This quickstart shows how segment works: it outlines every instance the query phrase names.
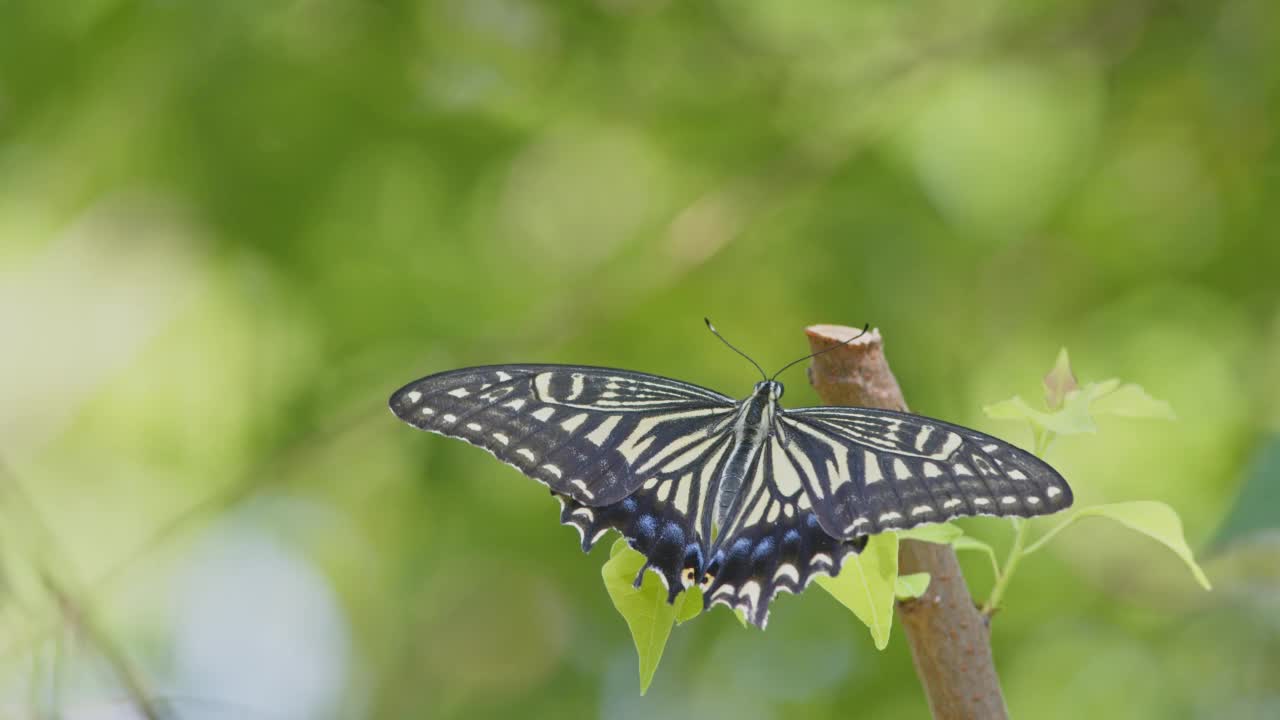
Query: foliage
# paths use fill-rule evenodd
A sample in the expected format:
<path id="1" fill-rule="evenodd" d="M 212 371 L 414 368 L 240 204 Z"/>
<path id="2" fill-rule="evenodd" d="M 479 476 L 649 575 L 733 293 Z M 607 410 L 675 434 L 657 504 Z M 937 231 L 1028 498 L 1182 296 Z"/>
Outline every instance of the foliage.
<path id="1" fill-rule="evenodd" d="M 608 543 L 585 559 L 545 490 L 475 448 L 411 432 L 382 403 L 405 380 L 450 368 L 508 362 L 588 363 L 665 374 L 741 397 L 757 374 L 705 333 L 704 314 L 765 366 L 802 355 L 804 324 L 876 325 L 916 411 L 1020 440 L 1021 426 L 985 418 L 981 404 L 1018 393 L 1039 413 L 1041 362 L 1067 343 L 1083 378 L 1128 377 L 1178 410 L 1176 424 L 1093 415 L 1098 433 L 1058 436 L 1049 458 L 1079 485 L 1082 508 L 1154 497 L 1174 508 L 1215 592 L 1204 594 L 1165 546 L 1096 516 L 1064 529 L 1016 575 L 996 628 L 1001 679 L 1013 716 L 1050 720 L 1276 716 L 1280 660 L 1280 555 L 1274 543 L 1280 494 L 1279 122 L 1280 3 L 1268 0 L 1149 3 L 1050 0 L 1034 3 L 671 2 L 662 0 L 357 0 L 172 2 L 8 0 L 0 3 L 0 457 L 0 705 L 14 717 L 139 716 L 126 676 L 180 717 L 213 714 L 316 719 L 647 717 L 750 718 L 921 718 L 928 713 L 905 643 L 861 642 L 861 622 L 818 590 L 779 599 L 767 633 L 745 632 L 723 612 L 679 626 L 646 697 L 637 696 L 633 640 L 599 583 Z M 980 596 L 1011 545 L 1003 521 L 960 521 L 960 563 Z M 817 404 L 798 367 L 783 375 L 789 407 Z M 1027 547 L 1060 519 L 1032 522 Z"/>

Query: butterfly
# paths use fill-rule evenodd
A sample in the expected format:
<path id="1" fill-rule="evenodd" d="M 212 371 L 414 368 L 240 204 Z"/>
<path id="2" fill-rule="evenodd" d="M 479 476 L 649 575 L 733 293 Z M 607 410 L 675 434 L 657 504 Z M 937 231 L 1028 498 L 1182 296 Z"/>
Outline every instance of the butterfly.
<path id="1" fill-rule="evenodd" d="M 612 528 L 647 559 L 634 580 L 638 588 L 646 570 L 654 570 L 666 587 L 669 603 L 684 589 L 700 586 L 705 607 L 721 604 L 742 611 L 748 620 L 763 629 L 773 598 L 781 591 L 800 593 L 818 574 L 837 575 L 847 555 L 861 551 L 870 535 L 973 514 L 1026 517 L 1056 512 L 1071 505 L 1073 493 L 1060 474 L 1034 455 L 976 430 L 909 413 L 859 407 L 782 408 L 783 383 L 762 379 L 741 401 L 696 385 L 656 375 L 601 367 L 540 364 L 509 364 L 451 370 L 415 380 L 393 393 L 388 404 L 396 416 L 416 428 L 468 441 L 548 487 L 561 504 L 560 521 L 577 529 L 585 552 Z"/>

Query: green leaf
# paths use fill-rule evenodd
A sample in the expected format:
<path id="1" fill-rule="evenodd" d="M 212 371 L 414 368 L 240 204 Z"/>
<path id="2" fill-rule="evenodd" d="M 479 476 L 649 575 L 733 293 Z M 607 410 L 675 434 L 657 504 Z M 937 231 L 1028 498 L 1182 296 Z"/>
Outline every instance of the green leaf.
<path id="1" fill-rule="evenodd" d="M 876 648 L 882 650 L 887 646 L 891 629 L 898 555 L 898 536 L 891 532 L 871 536 L 863 552 L 846 558 L 839 574 L 835 577 L 819 576 L 815 581 L 855 614 L 870 629 Z"/>
<path id="2" fill-rule="evenodd" d="M 666 602 L 667 590 L 653 572 L 645 572 L 641 588 L 633 587 L 634 578 L 645 562 L 644 556 L 629 547 L 624 540 L 618 540 L 611 550 L 611 557 L 601 569 L 604 583 L 613 603 L 628 625 L 638 654 L 641 695 L 645 693 L 651 683 L 677 615 L 676 607 Z"/>
<path id="3" fill-rule="evenodd" d="M 1056 410 L 1061 407 L 1068 392 L 1078 389 L 1078 384 L 1071 368 L 1067 350 L 1064 346 L 1059 353 L 1054 366 L 1044 378 L 1043 383 L 1045 390 L 1046 405 L 1051 410 Z"/>
<path id="4" fill-rule="evenodd" d="M 625 550 L 629 549 L 629 545 L 625 538 L 618 537 L 610 548 L 610 558 L 612 559 Z"/>
<path id="5" fill-rule="evenodd" d="M 675 606 L 676 612 L 675 621 L 678 626 L 698 616 L 703 611 L 703 594 L 700 588 L 695 585 L 677 595 Z"/>
<path id="6" fill-rule="evenodd" d="M 1192 552 L 1186 542 L 1180 518 L 1174 510 L 1162 502 L 1150 501 L 1134 501 L 1081 508 L 1026 549 L 1025 554 L 1031 553 L 1044 545 L 1059 532 L 1083 518 L 1097 516 L 1110 518 L 1165 545 L 1184 561 L 1200 585 L 1207 590 L 1211 590 L 1211 584 L 1195 560 Z"/>
<path id="7" fill-rule="evenodd" d="M 1121 386 L 1121 382 L 1117 377 L 1102 381 L 1088 383 L 1080 390 L 1090 403 L 1092 403 L 1105 396 L 1116 391 Z"/>
<path id="8" fill-rule="evenodd" d="M 895 595 L 900 600 L 912 599 L 917 598 L 924 594 L 929 584 L 931 578 L 929 573 L 922 572 L 905 575 L 899 575 L 895 582 Z"/>
<path id="9" fill-rule="evenodd" d="M 906 530 L 896 532 L 900 540 L 909 539 L 938 544 L 950 544 L 964 534 L 962 528 L 950 523 L 939 523 L 922 525 Z"/>
<path id="10" fill-rule="evenodd" d="M 985 553 L 989 557 L 993 570 L 993 575 L 998 578 L 1000 574 L 998 562 L 993 548 L 988 544 L 969 536 L 962 536 L 955 539 L 952 543 L 952 547 L 957 551 L 976 551 Z"/>
<path id="11" fill-rule="evenodd" d="M 1054 412 L 1042 412 L 1031 407 L 1019 396 L 983 407 L 985 413 L 993 419 L 1010 420 L 1026 420 L 1039 429 L 1051 431 L 1063 435 L 1077 434 L 1097 431 L 1089 411 L 1087 396 L 1078 392 L 1068 394 L 1063 408 Z"/>
<path id="12" fill-rule="evenodd" d="M 1002 420 L 1033 420 L 1038 416 L 1044 414 L 1033 409 L 1019 396 L 1015 396 L 1010 399 L 986 405 L 983 408 L 984 413 L 993 419 Z"/>
<path id="13" fill-rule="evenodd" d="M 1139 385 L 1130 383 L 1119 387 L 1110 392 L 1099 396 L 1092 404 L 1091 409 L 1094 414 L 1106 414 L 1127 417 L 1142 417 L 1175 420 L 1176 416 L 1168 402 L 1153 398 Z"/>

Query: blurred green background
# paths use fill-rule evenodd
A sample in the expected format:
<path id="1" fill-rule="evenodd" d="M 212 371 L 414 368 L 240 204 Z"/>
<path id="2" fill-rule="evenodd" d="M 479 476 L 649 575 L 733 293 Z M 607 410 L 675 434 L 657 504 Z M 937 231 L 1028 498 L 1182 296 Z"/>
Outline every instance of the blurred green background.
<path id="1" fill-rule="evenodd" d="M 805 353 L 804 324 L 876 325 L 913 409 L 1029 442 L 1024 428 L 984 420 L 981 405 L 1019 393 L 1032 399 L 1059 346 L 1067 345 L 1082 381 L 1122 376 L 1174 405 L 1177 423 L 1105 419 L 1098 434 L 1062 439 L 1049 456 L 1075 486 L 1079 503 L 1158 498 L 1176 507 L 1216 589 L 1204 594 L 1173 556 L 1151 541 L 1096 520 L 1069 531 L 1022 567 L 994 624 L 993 643 L 1010 709 L 1019 718 L 1280 718 L 1280 360 L 1280 5 L 1272 1 L 814 2 L 638 0 L 0 1 L 0 643 L 0 717 L 137 718 L 128 685 L 185 718 L 770 718 L 922 718 L 928 713 L 901 636 L 879 654 L 858 622 L 821 591 L 777 600 L 767 633 L 744 630 L 722 609 L 677 630 L 649 695 L 638 698 L 634 648 L 599 579 L 608 541 L 584 558 L 545 490 L 475 449 L 405 428 L 384 407 L 389 391 L 422 374 L 473 364 L 540 361 L 611 365 L 680 377 L 739 396 L 756 374 L 704 331 L 703 315 L 768 368 Z M 786 375 L 792 407 L 817 402 L 798 368 Z M 1004 548 L 1008 525 L 980 518 L 965 527 Z M 964 559 L 979 599 L 992 581 L 982 558 Z"/>

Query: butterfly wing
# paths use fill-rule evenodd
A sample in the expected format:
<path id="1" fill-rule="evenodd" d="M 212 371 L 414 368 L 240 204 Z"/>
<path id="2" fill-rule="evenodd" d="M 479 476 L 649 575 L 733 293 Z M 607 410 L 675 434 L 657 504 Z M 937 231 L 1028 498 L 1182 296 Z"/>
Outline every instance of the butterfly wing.
<path id="1" fill-rule="evenodd" d="M 396 415 L 413 426 L 476 444 L 550 488 L 562 501 L 561 521 L 579 530 L 586 551 L 611 527 L 620 531 L 663 577 L 672 598 L 682 589 L 688 567 L 699 577 L 708 548 L 718 468 L 732 439 L 729 427 L 736 405 L 732 399 L 703 388 L 657 376 L 605 368 L 550 365 L 507 365 L 457 370 L 434 375 L 410 383 L 393 394 L 389 404 Z"/>
<path id="2" fill-rule="evenodd" d="M 668 591 L 668 601 L 673 602 L 678 593 L 702 577 L 708 556 L 716 493 L 732 439 L 728 432 L 707 434 L 704 430 L 690 430 L 691 434 L 701 438 L 684 451 L 671 454 L 641 471 L 645 479 L 632 494 L 617 502 L 593 508 L 571 498 L 562 498 L 561 522 L 579 529 L 584 551 L 589 550 L 608 529 L 616 529 L 647 561 L 637 574 L 635 582 L 638 587 L 645 571 L 651 568 L 657 571 Z"/>
<path id="3" fill-rule="evenodd" d="M 848 538 L 946 520 L 955 516 L 984 515 L 1027 517 L 1052 513 L 1072 505 L 1073 493 L 1061 475 L 1034 455 L 984 433 L 918 415 L 867 408 L 818 407 L 787 411 L 778 421 L 793 447 L 792 455 L 807 458 L 803 480 L 822 528 L 835 537 Z"/>
<path id="4" fill-rule="evenodd" d="M 870 409 L 825 407 L 784 411 L 764 446 L 710 555 L 709 571 L 714 577 L 703 593 L 705 605 L 723 604 L 743 611 L 752 623 L 764 627 L 772 598 L 780 591 L 799 593 L 819 574 L 837 575 L 847 555 L 862 550 L 868 535 L 969 514 L 1026 516 L 1052 513 L 1071 505 L 1073 493 L 1059 474 L 1035 456 L 983 433 L 916 415 Z"/>
<path id="5" fill-rule="evenodd" d="M 728 516 L 729 520 L 717 539 L 707 571 L 713 578 L 704 589 L 704 605 L 709 608 L 717 603 L 741 610 L 749 621 L 762 628 L 766 625 L 771 601 L 781 591 L 800 593 L 818 574 L 837 575 L 848 554 L 860 552 L 866 542 L 865 536 L 847 540 L 832 535 L 824 530 L 816 514 L 810 490 L 814 472 L 810 461 L 796 445 L 787 443 L 775 433 L 766 440 Z"/>

